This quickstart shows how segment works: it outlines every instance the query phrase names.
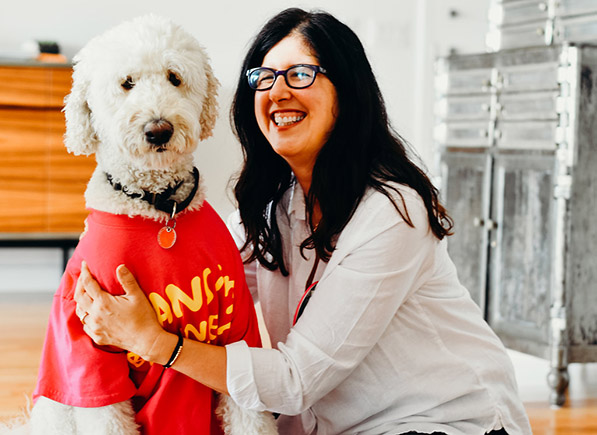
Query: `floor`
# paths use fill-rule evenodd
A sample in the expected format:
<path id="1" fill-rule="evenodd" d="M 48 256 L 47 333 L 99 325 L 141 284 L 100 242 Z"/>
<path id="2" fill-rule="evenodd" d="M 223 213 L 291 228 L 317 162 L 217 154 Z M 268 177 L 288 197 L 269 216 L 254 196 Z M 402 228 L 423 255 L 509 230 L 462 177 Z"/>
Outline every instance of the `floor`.
<path id="1" fill-rule="evenodd" d="M 597 435 L 597 363 L 585 364 L 573 364 L 569 365 L 570 382 L 565 405 L 559 408 L 548 405 L 549 389 L 546 382 L 546 376 L 549 370 L 549 363 L 544 360 L 516 352 L 510 351 L 510 355 L 514 364 L 520 393 L 529 417 L 534 435 Z"/>
<path id="2" fill-rule="evenodd" d="M 0 309 L 2 313 L 0 320 L 0 421 L 4 421 L 20 413 L 27 406 L 29 394 L 34 388 L 41 348 L 52 296 L 46 293 L 24 294 L 19 295 L 0 293 Z M 535 435 L 597 435 L 597 364 L 572 364 L 569 369 L 571 379 L 566 405 L 561 408 L 551 408 L 547 401 L 549 392 L 545 379 L 549 367 L 548 362 L 537 358 L 510 351 L 515 368 L 521 396 L 527 410 Z"/>

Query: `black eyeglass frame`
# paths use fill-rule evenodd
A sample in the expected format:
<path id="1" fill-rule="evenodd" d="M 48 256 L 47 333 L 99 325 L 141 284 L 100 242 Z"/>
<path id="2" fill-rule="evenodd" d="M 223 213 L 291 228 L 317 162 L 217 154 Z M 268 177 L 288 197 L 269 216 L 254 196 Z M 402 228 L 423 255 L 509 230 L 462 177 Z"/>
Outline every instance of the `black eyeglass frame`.
<path id="1" fill-rule="evenodd" d="M 322 67 L 318 65 L 304 64 L 297 64 L 293 65 L 285 70 L 276 70 L 272 68 L 266 67 L 260 67 L 252 68 L 246 71 L 246 75 L 248 84 L 250 88 L 256 91 L 263 91 L 270 90 L 274 85 L 279 75 L 283 75 L 287 86 L 293 89 L 304 89 L 310 86 L 314 83 L 318 73 L 327 74 L 327 71 Z M 287 73 L 292 69 L 298 67 L 306 67 L 310 69 L 314 72 L 313 79 L 308 85 L 302 86 L 294 86 L 290 84 L 287 78 Z M 271 72 L 274 74 L 274 78 L 270 86 L 265 88 L 259 89 L 253 86 L 250 77 L 255 71 L 259 71 L 261 70 L 266 70 Z"/>

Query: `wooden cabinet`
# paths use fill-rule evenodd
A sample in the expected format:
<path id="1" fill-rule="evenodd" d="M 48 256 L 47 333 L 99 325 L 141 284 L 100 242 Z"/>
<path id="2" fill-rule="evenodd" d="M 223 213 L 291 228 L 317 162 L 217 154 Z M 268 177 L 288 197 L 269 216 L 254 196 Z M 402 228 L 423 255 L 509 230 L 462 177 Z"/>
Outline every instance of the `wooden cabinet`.
<path id="1" fill-rule="evenodd" d="M 439 60 L 436 79 L 437 99 L 436 139 L 441 159 L 441 196 L 455 222 L 455 234 L 448 239 L 448 249 L 457 266 L 460 279 L 483 310 L 487 320 L 507 347 L 550 360 L 551 366 L 548 381 L 553 390 L 551 403 L 561 405 L 568 382 L 567 365 L 573 362 L 597 362 L 597 221 L 594 217 L 597 207 L 597 46 L 564 45 L 510 50 L 494 53 L 454 56 Z"/>
<path id="2" fill-rule="evenodd" d="M 4 237 L 45 238 L 78 234 L 82 229 L 86 213 L 83 194 L 95 165 L 94 158 L 69 155 L 63 144 L 65 121 L 62 111 L 64 98 L 70 91 L 72 71 L 70 67 L 54 66 L 0 66 L 0 232 Z"/>

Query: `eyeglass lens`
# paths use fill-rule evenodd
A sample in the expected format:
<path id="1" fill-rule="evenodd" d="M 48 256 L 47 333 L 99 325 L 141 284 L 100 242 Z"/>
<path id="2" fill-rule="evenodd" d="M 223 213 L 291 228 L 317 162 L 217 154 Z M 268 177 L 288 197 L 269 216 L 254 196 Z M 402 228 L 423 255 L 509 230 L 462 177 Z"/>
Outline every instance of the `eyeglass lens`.
<path id="1" fill-rule="evenodd" d="M 249 79 L 252 88 L 259 90 L 265 90 L 272 87 L 278 75 L 284 75 L 287 85 L 293 88 L 304 88 L 310 86 L 314 81 L 317 72 L 311 67 L 302 65 L 294 66 L 285 71 L 275 72 L 274 70 L 263 68 L 258 68 L 251 72 Z"/>

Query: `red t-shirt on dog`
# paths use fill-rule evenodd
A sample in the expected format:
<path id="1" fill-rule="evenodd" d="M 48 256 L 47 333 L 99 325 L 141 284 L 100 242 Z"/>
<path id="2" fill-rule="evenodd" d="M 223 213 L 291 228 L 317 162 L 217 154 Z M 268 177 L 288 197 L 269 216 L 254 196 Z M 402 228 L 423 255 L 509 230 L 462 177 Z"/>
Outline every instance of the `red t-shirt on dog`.
<path id="1" fill-rule="evenodd" d="M 143 434 L 221 434 L 219 422 L 213 413 L 216 403 L 212 390 L 174 370 L 144 361 L 134 354 L 96 346 L 83 330 L 82 324 L 76 315 L 73 295 L 82 259 L 86 261 L 92 273 L 103 288 L 114 294 L 122 294 L 115 272 L 117 265 L 125 264 L 135 276 L 151 302 L 163 327 L 168 330 L 199 341 L 221 345 L 243 340 L 251 346 L 260 346 L 259 332 L 252 299 L 245 282 L 243 266 L 237 248 L 222 221 L 208 203 L 204 202 L 200 210 L 182 213 L 176 220 L 177 240 L 172 248 L 164 249 L 157 244 L 157 233 L 164 225 L 149 219 L 111 214 L 92 210 L 87 220 L 87 230 L 68 265 L 54 299 L 34 398 L 44 396 L 61 403 L 81 407 L 98 407 L 132 399 Z"/>

